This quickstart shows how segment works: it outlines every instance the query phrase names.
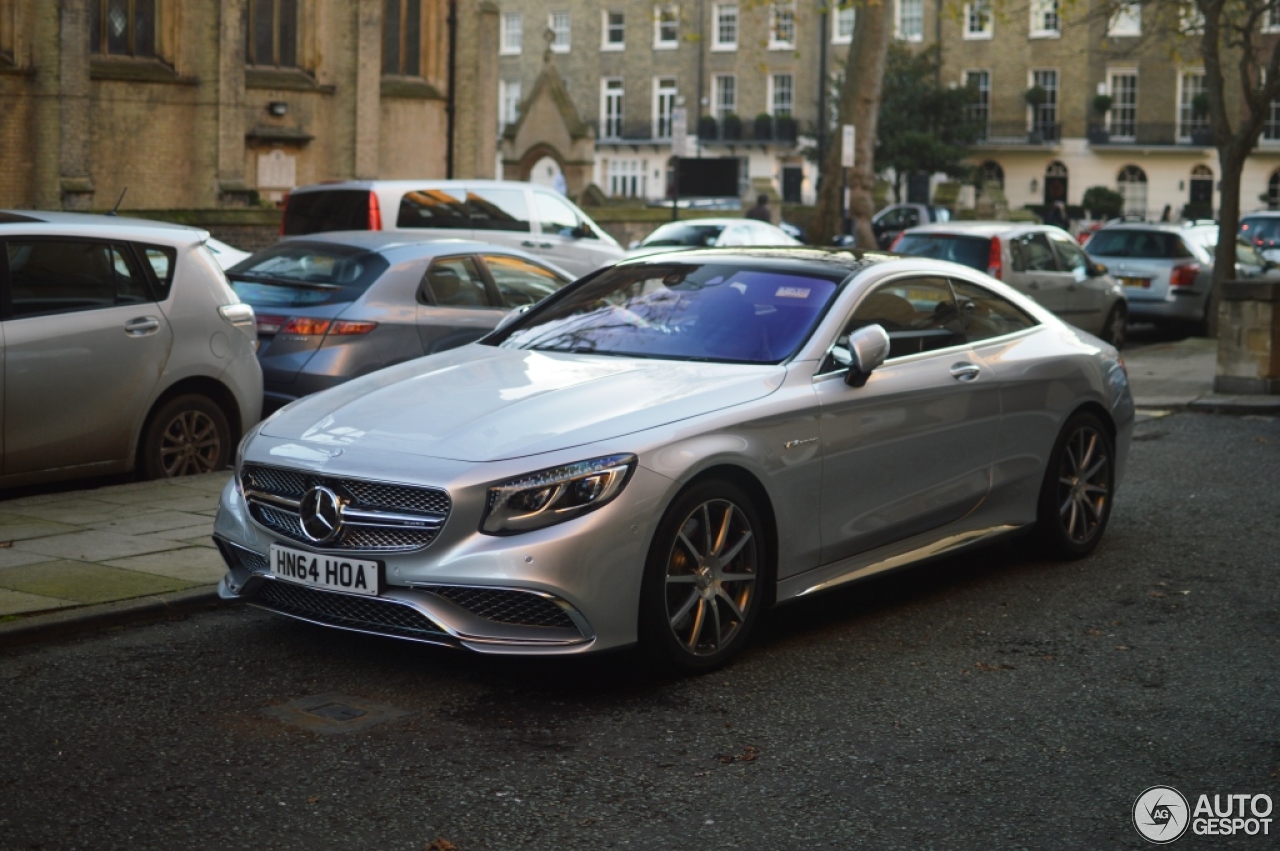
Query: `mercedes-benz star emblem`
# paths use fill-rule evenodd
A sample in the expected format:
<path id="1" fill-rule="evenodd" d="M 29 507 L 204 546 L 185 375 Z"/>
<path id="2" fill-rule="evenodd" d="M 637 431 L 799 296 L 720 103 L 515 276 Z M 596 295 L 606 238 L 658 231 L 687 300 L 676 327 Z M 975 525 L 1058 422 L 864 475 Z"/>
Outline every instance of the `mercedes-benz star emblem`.
<path id="1" fill-rule="evenodd" d="M 342 521 L 342 504 L 337 494 L 327 487 L 317 486 L 312 488 L 303 496 L 299 508 L 299 518 L 303 533 L 313 542 L 323 544 L 334 540 L 341 531 Z"/>

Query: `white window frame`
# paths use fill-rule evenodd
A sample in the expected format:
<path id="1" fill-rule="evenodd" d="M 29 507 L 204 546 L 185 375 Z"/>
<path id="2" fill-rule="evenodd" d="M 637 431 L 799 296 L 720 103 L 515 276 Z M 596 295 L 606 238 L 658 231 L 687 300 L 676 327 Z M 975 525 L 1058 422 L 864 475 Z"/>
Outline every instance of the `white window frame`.
<path id="1" fill-rule="evenodd" d="M 679 48 L 679 7 L 675 4 L 655 4 L 654 9 L 654 31 L 653 50 L 669 50 Z M 669 15 L 674 33 L 670 39 L 663 39 L 663 15 Z"/>
<path id="2" fill-rule="evenodd" d="M 711 51 L 737 51 L 740 35 L 741 16 L 738 3 L 716 3 L 713 8 L 712 34 L 713 38 Z M 732 18 L 733 36 L 732 41 L 722 40 L 722 19 L 730 14 Z"/>
<path id="3" fill-rule="evenodd" d="M 550 48 L 553 53 L 566 54 L 571 51 L 571 13 L 566 10 L 557 10 L 548 12 L 548 28 L 554 33 Z M 560 22 L 564 23 L 562 28 L 558 26 Z"/>
<path id="4" fill-rule="evenodd" d="M 961 85 L 968 87 L 972 75 L 985 75 L 985 86 L 980 83 L 976 89 L 985 97 L 980 98 L 979 103 L 970 106 L 971 114 L 979 111 L 982 117 L 983 129 L 980 139 L 984 140 L 989 136 L 991 95 L 991 70 L 986 68 L 965 69 L 961 75 Z"/>
<path id="5" fill-rule="evenodd" d="M 608 9 L 601 9 L 601 50 L 610 52 L 625 51 L 625 12 Z M 614 28 L 610 20 L 610 15 L 619 15 L 623 17 L 619 26 L 622 37 L 622 41 L 616 42 L 609 41 Z"/>
<path id="6" fill-rule="evenodd" d="M 923 42 L 924 18 L 924 0 L 895 0 L 896 5 L 895 14 L 895 34 L 897 39 L 911 42 Z M 912 25 L 912 30 L 908 32 L 903 23 L 907 20 L 905 12 L 909 6 L 913 10 L 909 21 Z"/>
<path id="7" fill-rule="evenodd" d="M 1128 3 L 1118 8 L 1108 23 L 1107 37 L 1137 37 L 1142 35 L 1141 20 L 1141 5 L 1137 3 Z"/>
<path id="8" fill-rule="evenodd" d="M 713 78 L 713 100 L 712 104 L 713 114 L 718 122 L 723 122 L 726 116 L 731 114 L 738 115 L 736 91 L 736 74 L 716 74 Z M 724 84 L 727 80 L 730 84 L 728 89 L 731 96 L 728 100 L 728 108 L 726 108 L 725 88 Z"/>
<path id="9" fill-rule="evenodd" d="M 625 85 L 622 77 L 606 77 L 601 80 L 600 135 L 602 140 L 616 140 L 622 138 L 625 116 Z"/>
<path id="10" fill-rule="evenodd" d="M 654 77 L 653 82 L 653 101 L 652 114 L 654 118 L 653 134 L 655 139 L 670 139 L 672 135 L 672 118 L 678 95 L 678 82 L 676 77 Z"/>
<path id="11" fill-rule="evenodd" d="M 517 123 L 519 116 L 519 108 L 522 97 L 522 85 L 521 80 L 503 80 L 499 79 L 499 132 L 500 136 L 505 127 Z"/>
<path id="12" fill-rule="evenodd" d="M 994 28 L 994 17 L 991 0 L 974 0 L 964 6 L 964 21 L 963 40 L 989 40 L 993 38 Z M 978 29 L 974 28 L 977 23 Z"/>
<path id="13" fill-rule="evenodd" d="M 1196 94 L 1205 92 L 1205 73 L 1203 68 L 1182 68 L 1178 70 L 1177 81 L 1176 121 L 1177 133 L 1177 140 L 1182 143 L 1189 143 L 1195 131 L 1208 128 L 1208 116 L 1201 120 L 1194 119 L 1192 102 Z M 1194 93 L 1187 84 L 1188 79 L 1193 77 L 1201 80 Z"/>
<path id="14" fill-rule="evenodd" d="M 1105 125 L 1113 140 L 1120 141 L 1131 141 L 1135 139 L 1138 113 L 1138 96 L 1139 70 L 1135 67 L 1108 68 L 1108 89 L 1112 99 L 1112 105 L 1106 116 Z M 1119 97 L 1122 87 L 1117 86 L 1117 79 L 1122 77 L 1131 77 L 1133 81 L 1133 103 L 1127 106 L 1132 114 L 1130 125 L 1132 132 L 1122 132 L 1126 128 L 1118 127 L 1117 111 L 1126 108 L 1121 102 Z"/>
<path id="15" fill-rule="evenodd" d="M 832 9 L 831 31 L 832 35 L 831 44 L 851 44 L 853 35 L 856 25 L 856 9 L 852 6 Z M 847 32 L 842 32 L 842 26 L 847 22 Z"/>
<path id="16" fill-rule="evenodd" d="M 769 6 L 769 25 L 768 50 L 794 50 L 796 46 L 796 9 L 795 0 L 775 0 Z M 785 40 L 779 36 L 784 27 L 789 30 L 790 36 L 789 40 Z"/>
<path id="17" fill-rule="evenodd" d="M 523 29 L 523 15 L 519 12 L 504 12 L 501 17 L 500 50 L 499 55 L 519 55 L 522 51 Z"/>
<path id="18" fill-rule="evenodd" d="M 1061 38 L 1061 5 L 1059 0 L 1030 0 L 1030 38 Z M 1050 22 L 1053 26 L 1046 26 L 1046 22 Z"/>
<path id="19" fill-rule="evenodd" d="M 790 118 L 794 116 L 795 104 L 795 75 L 789 72 L 771 73 L 768 78 L 768 112 L 771 116 Z M 779 109 L 778 96 L 782 91 L 786 92 L 787 103 L 784 110 Z M 788 82 L 784 87 L 779 85 L 780 77 Z"/>

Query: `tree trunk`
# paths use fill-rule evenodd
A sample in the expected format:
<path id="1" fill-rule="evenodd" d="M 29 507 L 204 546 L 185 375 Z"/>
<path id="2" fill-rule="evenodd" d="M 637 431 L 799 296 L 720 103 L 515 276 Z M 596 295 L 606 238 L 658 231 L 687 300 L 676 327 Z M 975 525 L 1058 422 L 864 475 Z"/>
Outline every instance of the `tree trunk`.
<path id="1" fill-rule="evenodd" d="M 876 2 L 858 6 L 854 35 L 845 66 L 845 79 L 840 92 L 839 125 L 852 124 L 856 128 L 855 165 L 848 172 L 847 180 L 850 192 L 850 213 L 855 221 L 858 247 L 875 249 L 876 245 L 869 221 L 875 209 L 872 194 L 875 177 L 874 156 L 881 88 L 886 65 L 890 33 L 889 2 Z M 824 240 L 842 231 L 841 210 L 842 195 L 840 134 L 836 134 L 823 163 L 823 180 L 812 229 L 815 239 Z"/>

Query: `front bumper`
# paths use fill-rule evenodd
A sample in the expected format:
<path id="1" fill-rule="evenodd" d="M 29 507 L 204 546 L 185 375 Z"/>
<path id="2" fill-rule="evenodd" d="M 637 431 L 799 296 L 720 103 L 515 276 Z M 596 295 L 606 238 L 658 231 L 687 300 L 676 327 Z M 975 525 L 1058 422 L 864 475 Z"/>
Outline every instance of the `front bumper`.
<path id="1" fill-rule="evenodd" d="M 312 587 L 273 577 L 268 558 L 271 543 L 318 553 L 334 553 L 283 536 L 255 521 L 235 479 L 223 491 L 214 537 L 228 569 L 218 588 L 222 598 L 242 600 L 282 615 L 336 628 L 488 653 L 517 654 L 574 654 L 634 644 L 640 585 L 656 515 L 671 482 L 664 477 L 639 467 L 617 499 L 595 511 L 558 525 L 518 535 L 494 536 L 478 532 L 485 486 L 447 487 L 454 496 L 454 505 L 438 536 L 427 546 L 410 552 L 343 551 L 347 557 L 382 560 L 387 584 L 377 598 Z"/>

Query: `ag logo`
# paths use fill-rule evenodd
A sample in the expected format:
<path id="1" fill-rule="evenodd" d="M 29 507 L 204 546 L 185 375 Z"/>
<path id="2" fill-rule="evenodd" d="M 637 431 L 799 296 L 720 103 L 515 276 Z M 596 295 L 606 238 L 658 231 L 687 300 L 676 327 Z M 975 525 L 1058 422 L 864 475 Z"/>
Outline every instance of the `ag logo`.
<path id="1" fill-rule="evenodd" d="M 1185 797 L 1174 788 L 1166 786 L 1153 786 L 1144 791 L 1134 803 L 1132 817 L 1135 828 L 1147 840 L 1156 844 L 1172 843 L 1184 834 L 1189 824 L 1189 809 Z"/>

